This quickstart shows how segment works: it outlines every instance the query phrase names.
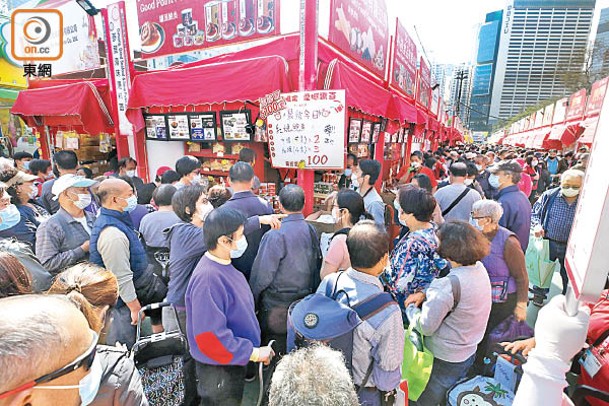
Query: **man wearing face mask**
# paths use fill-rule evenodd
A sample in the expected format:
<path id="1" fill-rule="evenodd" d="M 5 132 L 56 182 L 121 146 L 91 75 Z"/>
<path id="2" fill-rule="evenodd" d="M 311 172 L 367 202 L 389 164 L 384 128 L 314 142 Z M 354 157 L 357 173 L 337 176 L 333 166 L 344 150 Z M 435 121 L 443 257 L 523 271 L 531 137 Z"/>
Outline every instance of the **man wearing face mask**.
<path id="1" fill-rule="evenodd" d="M 114 176 L 117 177 L 122 176 L 126 176 L 130 178 L 133 182 L 135 187 L 138 191 L 144 184 L 143 180 L 137 176 L 137 164 L 136 160 L 130 157 L 123 157 L 118 162 L 118 167 L 117 171 Z"/>
<path id="2" fill-rule="evenodd" d="M 202 183 L 202 177 L 200 173 L 201 163 L 196 157 L 190 156 L 187 155 L 177 160 L 175 166 L 178 173 L 181 177 L 180 181 L 174 185 L 178 190 L 186 186 L 194 185 Z"/>
<path id="3" fill-rule="evenodd" d="M 65 175 L 54 182 L 52 191 L 59 203 L 60 210 L 39 226 L 36 236 L 36 253 L 42 264 L 50 273 L 55 274 L 67 267 L 88 259 L 90 234 L 96 218 L 90 213 L 83 210 L 91 203 L 91 195 L 88 188 L 95 184 L 95 181 L 74 175 Z"/>
<path id="4" fill-rule="evenodd" d="M 414 151 L 410 157 L 410 166 L 402 168 L 396 177 L 398 180 L 398 184 L 406 184 L 410 183 L 415 176 L 420 173 L 424 174 L 428 176 L 431 182 L 432 186 L 432 191 L 435 191 L 438 185 L 435 175 L 433 170 L 423 165 L 423 154 L 419 151 Z"/>
<path id="5" fill-rule="evenodd" d="M 568 239 L 574 219 L 579 195 L 585 174 L 578 170 L 568 170 L 561 175 L 561 182 L 560 187 L 549 190 L 543 193 L 539 200 L 535 203 L 531 216 L 531 221 L 534 233 L 538 237 L 542 237 L 549 240 L 550 256 L 551 261 L 558 259 L 561 265 L 561 276 L 563 284 L 563 294 L 565 294 L 567 287 L 568 279 L 564 263 Z"/>
<path id="6" fill-rule="evenodd" d="M 359 166 L 352 176 L 352 181 L 358 192 L 363 198 L 366 211 L 371 215 L 376 223 L 383 226 L 385 225 L 385 204 L 375 188 L 374 185 L 380 175 L 381 167 L 380 163 L 377 160 L 366 159 L 359 162 Z"/>
<path id="7" fill-rule="evenodd" d="M 131 186 L 121 179 L 110 178 L 102 182 L 97 191 L 102 207 L 91 233 L 90 250 L 90 261 L 111 271 L 117 278 L 119 286 L 119 300 L 112 312 L 113 321 L 106 341 L 113 344 L 117 341 L 131 347 L 135 340 L 135 326 L 138 320 L 138 313 L 142 305 L 164 301 L 168 287 L 148 267 L 147 254 L 134 227 L 129 213 L 137 207 L 137 198 Z M 160 311 L 155 311 L 150 313 L 153 332 L 162 332 Z"/>
<path id="8" fill-rule="evenodd" d="M 347 156 L 347 161 L 346 168 L 344 172 L 341 176 L 339 180 L 338 187 L 339 190 L 345 188 L 347 189 L 352 187 L 352 183 L 351 178 L 353 173 L 353 169 L 358 166 L 358 162 L 357 157 L 353 154 L 349 153 Z"/>
<path id="9" fill-rule="evenodd" d="M 501 204 L 504 211 L 503 215 L 498 224 L 508 229 L 516 234 L 524 252 L 528 248 L 531 218 L 531 205 L 526 195 L 519 189 L 518 184 L 521 180 L 522 166 L 514 160 L 504 160 L 488 169 L 491 174 L 489 178 L 489 184 L 494 188 L 498 189 L 498 193 L 496 199 Z"/>

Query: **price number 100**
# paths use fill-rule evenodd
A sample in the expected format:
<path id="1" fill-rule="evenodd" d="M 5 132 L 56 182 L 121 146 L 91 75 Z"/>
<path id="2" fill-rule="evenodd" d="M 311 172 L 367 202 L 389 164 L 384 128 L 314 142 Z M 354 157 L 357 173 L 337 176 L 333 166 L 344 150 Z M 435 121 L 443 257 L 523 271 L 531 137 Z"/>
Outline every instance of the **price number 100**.
<path id="1" fill-rule="evenodd" d="M 328 161 L 328 156 L 326 155 L 312 155 L 314 156 L 308 155 L 310 156 L 307 156 L 308 161 L 307 162 L 307 166 L 314 166 L 325 165 Z"/>

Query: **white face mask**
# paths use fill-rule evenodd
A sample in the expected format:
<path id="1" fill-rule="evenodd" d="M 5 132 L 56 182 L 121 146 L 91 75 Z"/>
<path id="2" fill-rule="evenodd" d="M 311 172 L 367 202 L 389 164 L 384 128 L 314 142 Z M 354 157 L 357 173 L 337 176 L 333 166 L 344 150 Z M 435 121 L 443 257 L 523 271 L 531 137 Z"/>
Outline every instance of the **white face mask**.
<path id="1" fill-rule="evenodd" d="M 567 188 L 561 187 L 561 191 L 564 196 L 570 198 L 578 196 L 580 189 Z"/>
<path id="2" fill-rule="evenodd" d="M 539 163 L 539 162 L 535 160 L 534 159 L 531 163 L 533 167 L 536 167 Z"/>
<path id="3" fill-rule="evenodd" d="M 211 212 L 214 208 L 214 207 L 211 203 L 207 202 L 207 203 L 200 206 L 197 210 L 197 214 L 201 220 L 201 221 L 205 221 L 207 217 Z"/>
<path id="4" fill-rule="evenodd" d="M 84 209 L 90 205 L 92 200 L 92 199 L 90 194 L 77 194 L 78 200 L 74 201 L 72 201 L 75 206 L 80 209 Z"/>
<path id="5" fill-rule="evenodd" d="M 341 218 L 340 211 L 341 210 L 337 207 L 333 207 L 332 212 L 332 216 L 335 223 L 339 223 Z"/>
<path id="6" fill-rule="evenodd" d="M 127 170 L 126 173 L 127 176 L 132 178 L 136 176 L 136 170 Z"/>
<path id="7" fill-rule="evenodd" d="M 419 162 L 412 162 L 411 165 L 412 168 L 416 170 L 417 169 L 421 168 L 422 164 Z"/>
<path id="8" fill-rule="evenodd" d="M 196 184 L 201 184 L 202 177 L 201 174 L 197 174 L 191 179 L 191 183 Z"/>
<path id="9" fill-rule="evenodd" d="M 464 182 L 465 185 L 468 186 L 472 185 L 473 183 L 473 179 L 466 179 Z"/>
<path id="10" fill-rule="evenodd" d="M 31 188 L 30 193 L 29 191 L 28 195 L 30 199 L 35 199 L 38 195 L 38 190 L 36 186 L 32 185 Z"/>
<path id="11" fill-rule="evenodd" d="M 478 172 L 482 172 L 483 170 L 483 169 L 482 165 L 476 165 L 476 167 L 478 171 Z"/>
<path id="12" fill-rule="evenodd" d="M 246 238 L 244 234 L 240 239 L 236 241 L 237 248 L 233 250 L 232 248 L 230 252 L 230 257 L 234 259 L 234 258 L 238 258 L 242 256 L 247 249 L 248 247 L 248 243 Z"/>

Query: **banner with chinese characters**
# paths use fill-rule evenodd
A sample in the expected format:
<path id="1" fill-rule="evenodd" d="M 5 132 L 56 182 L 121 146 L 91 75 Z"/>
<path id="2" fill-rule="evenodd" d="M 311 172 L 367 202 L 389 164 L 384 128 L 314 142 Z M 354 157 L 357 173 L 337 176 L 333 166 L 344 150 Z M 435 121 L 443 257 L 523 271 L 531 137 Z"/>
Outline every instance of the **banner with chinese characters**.
<path id="1" fill-rule="evenodd" d="M 388 15 L 385 0 L 332 0 L 330 14 L 329 41 L 345 52 L 358 62 L 363 64 L 383 78 L 385 74 L 385 67 L 388 51 Z"/>
<path id="2" fill-rule="evenodd" d="M 552 124 L 560 124 L 564 122 L 566 118 L 566 114 L 568 102 L 569 99 L 565 97 L 559 100 L 555 103 L 554 112 L 552 120 Z"/>
<path id="3" fill-rule="evenodd" d="M 588 102 L 586 112 L 586 116 L 597 115 L 600 113 L 609 81 L 609 76 L 594 83 L 592 86 Z"/>
<path id="4" fill-rule="evenodd" d="M 551 105 L 546 106 L 544 112 L 542 124 L 543 127 L 551 125 L 554 113 L 554 109 L 555 105 L 553 104 L 549 104 Z"/>
<path id="5" fill-rule="evenodd" d="M 145 58 L 184 53 L 210 47 L 252 40 L 279 34 L 279 0 L 165 0 L 137 0 L 138 17 L 140 29 L 141 50 Z"/>
<path id="6" fill-rule="evenodd" d="M 586 89 L 582 89 L 577 92 L 571 95 L 569 101 L 566 117 L 567 121 L 579 119 L 583 117 L 585 111 L 586 103 Z"/>
<path id="7" fill-rule="evenodd" d="M 396 18 L 395 50 L 393 60 L 393 70 L 390 75 L 390 83 L 402 90 L 407 96 L 413 99 L 415 98 L 415 93 L 417 65 L 417 50 L 416 45 L 406 30 Z"/>
<path id="8" fill-rule="evenodd" d="M 125 116 L 131 83 L 130 77 L 129 64 L 129 47 L 127 39 L 127 31 L 124 2 L 112 3 L 107 7 L 108 23 L 109 29 L 107 35 L 109 38 L 109 56 L 108 60 L 111 72 L 111 78 L 112 84 L 115 94 L 118 110 L 120 133 L 123 135 L 132 135 L 132 125 Z"/>
<path id="9" fill-rule="evenodd" d="M 420 58 L 419 77 L 418 94 L 417 99 L 418 103 L 423 106 L 429 109 L 430 108 L 431 86 L 431 72 L 429 67 L 425 61 L 423 57 Z"/>
<path id="10" fill-rule="evenodd" d="M 300 92 L 281 94 L 286 102 L 286 108 L 272 115 L 267 118 L 267 127 L 269 142 L 269 149 L 273 168 L 323 169 L 338 169 L 344 167 L 346 107 L 344 90 L 323 90 L 317 91 Z"/>

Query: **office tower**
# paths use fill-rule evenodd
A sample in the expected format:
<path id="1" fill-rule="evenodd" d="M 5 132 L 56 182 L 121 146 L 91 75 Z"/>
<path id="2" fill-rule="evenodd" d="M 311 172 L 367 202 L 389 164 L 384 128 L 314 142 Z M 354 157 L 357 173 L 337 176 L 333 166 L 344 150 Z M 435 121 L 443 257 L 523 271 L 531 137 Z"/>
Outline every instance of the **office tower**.
<path id="1" fill-rule="evenodd" d="M 591 72 L 595 77 L 595 79 L 599 79 L 609 74 L 609 8 L 605 8 L 601 10 L 592 56 Z"/>

